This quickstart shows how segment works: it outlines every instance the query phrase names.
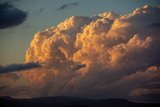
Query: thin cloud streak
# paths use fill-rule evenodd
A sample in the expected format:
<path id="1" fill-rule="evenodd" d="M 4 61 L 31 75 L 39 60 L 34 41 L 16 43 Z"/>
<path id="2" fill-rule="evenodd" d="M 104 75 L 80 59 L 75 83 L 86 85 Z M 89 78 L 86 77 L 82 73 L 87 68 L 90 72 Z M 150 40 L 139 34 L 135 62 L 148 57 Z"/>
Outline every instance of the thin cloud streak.
<path id="1" fill-rule="evenodd" d="M 63 10 L 69 7 L 71 7 L 79 5 L 79 2 L 74 2 L 70 3 L 64 4 L 57 9 L 55 10 Z"/>
<path id="2" fill-rule="evenodd" d="M 0 69 L 0 74 L 12 72 L 24 70 L 35 68 L 39 67 L 41 66 L 37 63 L 36 63 L 30 62 L 32 63 L 20 64 L 13 64 L 5 66 L 1 66 Z"/>

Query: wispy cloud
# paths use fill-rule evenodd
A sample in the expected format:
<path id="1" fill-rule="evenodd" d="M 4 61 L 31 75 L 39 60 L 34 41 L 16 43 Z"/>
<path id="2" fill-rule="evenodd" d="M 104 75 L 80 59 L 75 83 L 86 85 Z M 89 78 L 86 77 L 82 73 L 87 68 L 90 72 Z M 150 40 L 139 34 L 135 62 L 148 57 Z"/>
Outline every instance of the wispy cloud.
<path id="1" fill-rule="evenodd" d="M 39 13 L 40 12 L 44 11 L 44 8 L 40 8 L 42 9 L 39 9 Z"/>
<path id="2" fill-rule="evenodd" d="M 73 2 L 65 4 L 61 5 L 58 9 L 55 10 L 62 10 L 67 8 L 70 7 L 79 5 L 79 2 Z"/>

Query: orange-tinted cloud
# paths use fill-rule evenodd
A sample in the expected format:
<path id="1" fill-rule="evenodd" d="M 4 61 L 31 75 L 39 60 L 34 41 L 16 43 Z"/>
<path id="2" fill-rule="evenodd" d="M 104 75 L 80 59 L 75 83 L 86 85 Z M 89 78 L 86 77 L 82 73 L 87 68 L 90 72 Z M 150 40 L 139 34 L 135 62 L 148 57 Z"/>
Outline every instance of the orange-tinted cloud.
<path id="1" fill-rule="evenodd" d="M 131 13 L 126 15 L 119 15 L 112 12 L 106 12 L 95 16 L 91 18 L 88 17 L 74 16 L 68 19 L 54 27 L 36 33 L 26 53 L 26 62 L 39 62 L 42 66 L 41 68 L 37 68 L 33 70 L 29 70 L 25 72 L 22 72 L 22 77 L 26 80 L 28 80 L 28 85 L 31 90 L 31 97 L 46 96 L 67 95 L 99 98 L 118 97 L 129 98 L 131 93 L 132 89 L 143 88 L 147 87 L 143 84 L 148 84 L 160 81 L 159 74 L 160 74 L 159 70 L 160 58 L 159 54 L 160 50 L 160 38 L 159 40 L 160 30 L 156 27 L 150 26 L 155 23 L 159 23 L 160 15 L 160 8 L 156 6 L 151 6 L 147 5 L 143 7 L 138 8 Z"/>

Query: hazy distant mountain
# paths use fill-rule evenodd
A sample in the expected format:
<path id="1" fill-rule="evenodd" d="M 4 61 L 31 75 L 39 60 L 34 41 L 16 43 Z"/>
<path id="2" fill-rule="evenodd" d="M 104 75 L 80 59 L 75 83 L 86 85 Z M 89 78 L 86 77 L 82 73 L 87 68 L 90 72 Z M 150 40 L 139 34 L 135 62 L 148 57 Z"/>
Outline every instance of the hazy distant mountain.
<path id="1" fill-rule="evenodd" d="M 114 98 L 110 99 L 101 99 L 97 100 L 81 98 L 77 97 L 69 97 L 61 96 L 59 97 L 50 97 L 42 98 L 24 99 L 15 99 L 8 97 L 0 97 L 0 106 L 3 107 L 160 107 L 160 104 L 146 103 L 136 103 L 132 102 L 122 99 L 118 99 Z"/>

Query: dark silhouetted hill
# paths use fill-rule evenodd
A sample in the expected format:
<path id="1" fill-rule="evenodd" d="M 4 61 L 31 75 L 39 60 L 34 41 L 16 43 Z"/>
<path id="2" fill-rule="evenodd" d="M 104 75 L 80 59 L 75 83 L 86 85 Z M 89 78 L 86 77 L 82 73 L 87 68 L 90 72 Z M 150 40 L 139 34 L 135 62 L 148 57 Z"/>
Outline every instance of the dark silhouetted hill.
<path id="1" fill-rule="evenodd" d="M 81 98 L 77 97 L 66 97 L 62 96 L 60 97 L 50 97 L 42 98 L 24 99 L 15 99 L 8 97 L 0 97 L 0 107 L 160 107 L 160 104 L 150 103 L 136 103 L 132 102 L 122 99 L 110 98 L 112 99 L 101 99 L 97 100 Z"/>

